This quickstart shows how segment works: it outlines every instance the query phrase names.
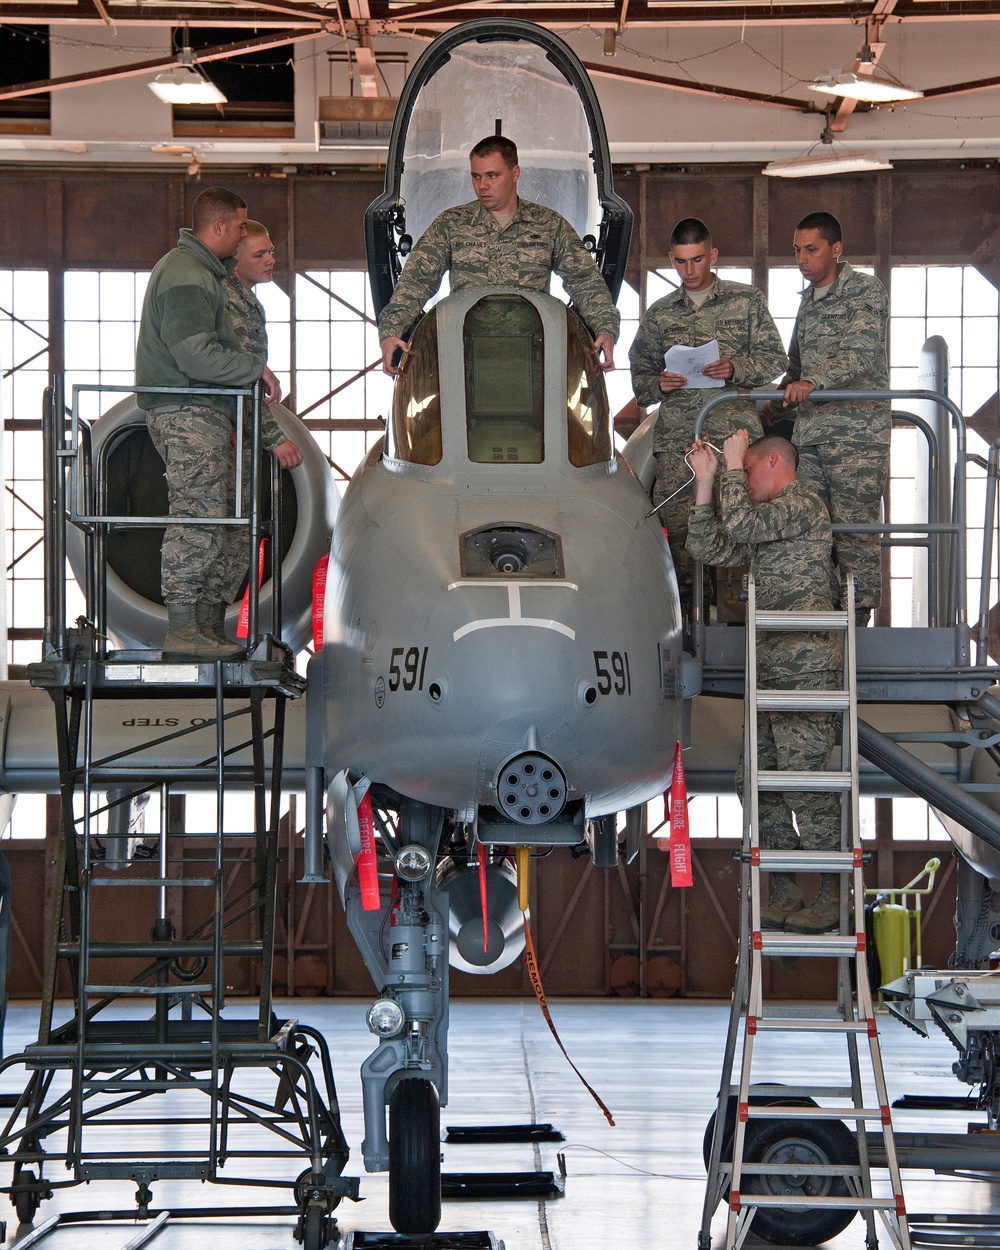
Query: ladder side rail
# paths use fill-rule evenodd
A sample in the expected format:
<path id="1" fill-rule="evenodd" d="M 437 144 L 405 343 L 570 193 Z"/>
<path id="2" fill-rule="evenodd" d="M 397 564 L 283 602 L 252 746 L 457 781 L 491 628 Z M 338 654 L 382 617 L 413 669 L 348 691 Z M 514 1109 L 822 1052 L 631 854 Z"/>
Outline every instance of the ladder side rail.
<path id="1" fill-rule="evenodd" d="M 270 472 L 271 528 L 271 610 L 270 633 L 276 640 L 281 638 L 282 608 L 282 577 L 281 573 L 283 546 L 282 521 L 282 478 L 281 467 L 275 456 L 268 456 Z"/>
<path id="2" fill-rule="evenodd" d="M 259 595 L 259 571 L 263 539 L 262 528 L 262 511 L 260 506 L 261 424 L 262 384 L 257 382 L 252 392 L 251 409 L 250 497 L 249 504 L 249 600 L 247 644 L 248 654 L 253 654 L 260 642 Z M 243 400 L 238 402 L 237 429 L 243 430 Z M 237 483 L 241 481 L 241 461 L 237 461 Z M 272 550 L 272 578 L 278 562 Z"/>
<path id="3" fill-rule="evenodd" d="M 281 811 L 281 787 L 285 738 L 285 716 L 287 705 L 286 697 L 279 691 L 274 694 L 274 719 L 271 743 L 271 784 L 269 804 L 269 825 L 263 905 L 261 918 L 262 980 L 260 1007 L 261 1037 L 269 1036 L 273 1006 L 272 991 L 272 976 L 277 907 L 277 877 Z M 289 833 L 294 834 L 289 814 Z"/>
<path id="4" fill-rule="evenodd" d="M 63 378 L 57 374 L 44 392 L 42 412 L 43 446 L 43 544 L 44 566 L 43 601 L 44 606 L 43 659 L 50 659 L 60 656 L 65 644 L 65 609 L 63 580 L 59 575 L 56 555 L 58 547 L 58 531 L 64 523 L 65 511 L 60 506 L 62 495 L 59 484 L 61 461 L 58 456 L 60 428 L 57 415 L 63 410 Z"/>
<path id="5" fill-rule="evenodd" d="M 758 751 L 757 692 L 757 612 L 755 579 L 752 573 L 748 579 L 744 740 L 744 856 L 749 859 L 749 924 L 745 933 L 741 933 L 741 955 L 748 977 L 736 1118 L 732 1146 L 729 1211 L 727 1222 L 727 1245 L 739 1246 L 748 1231 L 753 1213 L 738 1209 L 736 1199 L 740 1191 L 748 1121 L 743 1110 L 748 1104 L 754 1033 L 748 1018 L 761 1016 L 761 960 L 756 935 L 760 930 L 760 892 L 759 869 L 754 862 L 754 852 L 759 850 Z"/>
<path id="6" fill-rule="evenodd" d="M 987 662 L 988 650 L 988 615 L 991 604 L 992 574 L 992 560 L 996 534 L 1000 521 L 997 511 L 997 477 L 1000 472 L 1000 437 L 990 445 L 986 463 L 986 493 L 984 510 L 983 541 L 976 637 L 976 665 L 983 665 Z M 981 457 L 974 457 L 977 462 L 982 463 Z"/>
<path id="7" fill-rule="evenodd" d="M 224 693 L 221 661 L 215 661 L 213 665 L 215 684 L 216 758 L 216 826 L 214 844 L 213 926 L 212 938 L 213 950 L 212 997 L 210 1019 L 210 1062 L 212 1093 L 210 1101 L 210 1139 L 209 1154 L 210 1174 L 215 1177 L 219 1164 L 220 1125 L 219 1084 L 222 1065 L 220 1052 L 221 1032 L 220 1028 L 225 986 L 223 953 L 224 941 L 224 866 L 223 862 L 225 819 L 225 736 Z"/>
<path id="8" fill-rule="evenodd" d="M 67 1163 L 77 1169 L 83 1153 L 84 1095 L 83 1084 L 86 1056 L 88 1005 L 87 987 L 90 976 L 91 913 L 91 892 L 93 869 L 91 854 L 92 829 L 93 759 L 94 656 L 92 649 L 86 656 L 85 683 L 82 707 L 82 813 L 79 837 L 76 832 L 77 824 L 71 796 L 69 818 L 64 824 L 67 836 L 80 844 L 79 871 L 76 882 L 79 896 L 80 918 L 78 934 L 79 953 L 77 962 L 76 1021 L 76 1060 L 71 1077 L 72 1098 L 68 1119 Z"/>
<path id="9" fill-rule="evenodd" d="M 940 624 L 942 606 L 939 601 L 937 572 L 941 559 L 941 548 L 945 535 L 953 532 L 950 525 L 942 529 L 937 528 L 941 523 L 939 482 L 941 473 L 940 446 L 937 432 L 927 419 L 908 411 L 898 411 L 894 409 L 891 414 L 893 426 L 898 422 L 907 424 L 922 433 L 927 443 L 927 522 L 924 541 L 917 541 L 914 545 L 924 546 L 927 553 L 927 627 L 934 628 Z"/>

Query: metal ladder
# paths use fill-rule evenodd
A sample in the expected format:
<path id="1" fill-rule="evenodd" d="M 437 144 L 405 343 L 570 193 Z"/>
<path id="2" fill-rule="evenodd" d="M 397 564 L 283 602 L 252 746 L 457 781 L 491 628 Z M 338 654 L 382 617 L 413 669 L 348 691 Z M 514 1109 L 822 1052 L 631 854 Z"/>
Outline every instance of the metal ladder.
<path id="1" fill-rule="evenodd" d="M 859 1210 L 865 1216 L 868 1248 L 877 1246 L 877 1219 L 881 1219 L 893 1247 L 909 1250 L 910 1241 L 866 960 L 863 865 L 859 818 L 854 584 L 848 582 L 846 611 L 759 611 L 751 576 L 747 622 L 744 746 L 744 820 L 740 890 L 740 946 L 718 1105 L 706 1136 L 708 1180 L 699 1244 L 701 1250 L 711 1248 L 711 1218 L 722 1201 L 728 1206 L 725 1250 L 740 1250 L 755 1220 L 781 1240 L 790 1222 L 799 1222 L 797 1244 L 815 1244 L 839 1233 Z M 844 678 L 841 690 L 759 690 L 757 682 L 758 631 L 838 631 L 844 638 Z M 839 768 L 819 774 L 758 769 L 757 711 L 839 711 L 842 723 Z M 839 851 L 767 850 L 760 847 L 758 809 L 760 791 L 834 791 L 841 794 L 841 846 Z M 761 873 L 802 871 L 840 874 L 840 918 L 836 931 L 816 936 L 761 929 Z M 764 999 L 765 960 L 827 957 L 837 960 L 837 1003 L 809 1003 L 791 1009 Z M 842 1034 L 847 1044 L 848 1080 L 824 1084 L 810 1078 L 810 1056 L 803 1034 Z M 782 1034 L 789 1044 L 780 1052 L 783 1065 L 801 1068 L 804 1078 L 791 1085 L 750 1082 L 756 1041 L 764 1033 Z M 874 1196 L 871 1175 L 872 1157 L 888 1170 L 891 1196 Z M 863 1092 L 859 1037 L 866 1038 L 875 1103 Z M 742 1032 L 739 1080 L 733 1084 L 733 1071 Z"/>

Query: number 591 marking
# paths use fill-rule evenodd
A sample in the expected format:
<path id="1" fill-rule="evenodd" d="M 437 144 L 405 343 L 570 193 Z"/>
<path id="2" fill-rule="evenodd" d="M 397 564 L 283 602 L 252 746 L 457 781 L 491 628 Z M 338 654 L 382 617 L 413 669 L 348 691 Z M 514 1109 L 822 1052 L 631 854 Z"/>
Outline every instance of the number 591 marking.
<path id="1" fill-rule="evenodd" d="M 611 651 L 593 651 L 598 690 L 601 695 L 610 695 L 613 691 L 618 695 L 631 695 L 631 684 L 628 652 Z"/>
<path id="2" fill-rule="evenodd" d="M 412 646 L 408 648 L 400 647 L 393 648 L 390 661 L 388 689 L 394 692 L 402 688 L 403 691 L 422 690 L 428 651 L 427 646 L 422 649 Z M 402 658 L 402 667 L 399 665 Z"/>

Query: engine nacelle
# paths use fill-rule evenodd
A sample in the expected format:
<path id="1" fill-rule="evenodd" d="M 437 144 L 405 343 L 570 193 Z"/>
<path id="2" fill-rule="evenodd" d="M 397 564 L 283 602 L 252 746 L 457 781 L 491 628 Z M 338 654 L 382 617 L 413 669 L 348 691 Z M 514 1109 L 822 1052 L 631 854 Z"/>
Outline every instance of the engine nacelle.
<path id="1" fill-rule="evenodd" d="M 329 551 L 329 538 L 337 516 L 339 495 L 328 461 L 303 422 L 288 409 L 276 404 L 270 411 L 285 435 L 298 445 L 303 455 L 303 465 L 282 475 L 282 639 L 294 650 L 302 649 L 311 635 L 312 575 L 317 561 Z M 167 630 L 167 611 L 161 599 L 159 554 L 163 530 L 158 528 L 113 531 L 108 537 L 107 604 L 109 630 L 120 644 L 129 647 L 160 648 Z M 167 494 L 163 463 L 145 429 L 145 413 L 130 395 L 102 415 L 90 429 L 94 461 L 101 453 L 108 456 L 107 515 L 167 515 Z M 76 578 L 82 585 L 87 567 L 83 533 L 71 526 L 67 533 L 67 555 Z M 271 600 L 270 578 L 266 576 L 260 595 L 261 621 L 270 620 Z M 227 611 L 227 626 L 232 637 L 241 606 L 237 601 Z"/>

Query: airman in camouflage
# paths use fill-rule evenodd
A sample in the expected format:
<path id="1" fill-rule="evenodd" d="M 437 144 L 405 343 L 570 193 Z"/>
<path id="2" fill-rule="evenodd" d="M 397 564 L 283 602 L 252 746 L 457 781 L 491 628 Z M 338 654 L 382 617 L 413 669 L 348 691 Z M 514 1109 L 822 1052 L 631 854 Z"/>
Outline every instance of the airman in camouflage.
<path id="1" fill-rule="evenodd" d="M 781 384 L 785 389 L 785 407 L 795 409 L 793 440 L 800 451 L 800 476 L 828 505 L 834 525 L 877 524 L 888 473 L 891 409 L 889 401 L 856 401 L 852 403 L 808 403 L 812 390 L 887 389 L 889 384 L 886 348 L 888 300 L 882 283 L 840 261 L 842 237 L 839 221 L 829 213 L 812 213 L 800 221 L 793 239 L 798 266 L 810 284 L 803 294 L 789 350 L 789 369 Z M 858 622 L 865 625 L 881 599 L 880 544 L 878 535 L 838 533 L 835 546 L 842 579 L 855 575 Z"/>
<path id="2" fill-rule="evenodd" d="M 725 565 L 748 563 L 755 582 L 757 607 L 775 610 L 832 610 L 839 590 L 832 561 L 832 528 L 825 506 L 813 492 L 796 480 L 796 451 L 789 441 L 769 435 L 748 445 L 747 432 L 741 430 L 724 441 L 725 468 L 715 498 L 716 456 L 704 442 L 697 443 L 690 459 L 697 478 L 696 500 L 689 517 L 688 545 L 693 555 L 707 563 Z M 839 687 L 843 656 L 837 636 L 826 632 L 762 632 L 758 637 L 758 686 L 775 689 L 833 689 Z M 760 844 L 769 849 L 840 849 L 840 799 L 834 792 L 761 792 L 758 797 Z M 758 768 L 815 772 L 825 771 L 835 742 L 836 714 L 828 712 L 762 712 L 758 714 Z M 823 932 L 836 918 L 837 876 L 823 875 L 817 900 L 807 909 L 793 874 L 773 873 L 771 902 L 762 912 L 765 927 L 785 927 L 804 932 Z M 737 789 L 742 798 L 743 754 L 736 773 Z"/>
<path id="3" fill-rule="evenodd" d="M 426 303 L 437 291 L 445 274 L 449 272 L 451 291 L 473 286 L 517 285 L 536 290 L 548 290 L 552 271 L 561 277 L 576 308 L 593 335 L 605 369 L 613 368 L 613 349 L 621 319 L 594 261 L 569 223 L 553 209 L 518 198 L 516 187 L 520 172 L 515 144 L 506 137 L 492 136 L 477 143 L 470 153 L 470 170 L 477 201 L 443 211 L 424 232 L 406 260 L 389 303 L 383 309 L 378 322 L 385 372 L 395 375 L 392 357 L 404 342 Z"/>
<path id="4" fill-rule="evenodd" d="M 146 388 L 245 388 L 262 378 L 269 403 L 280 398 L 280 385 L 262 357 L 241 348 L 228 317 L 221 282 L 235 262 L 235 251 L 246 233 L 246 202 L 222 188 L 208 188 L 198 196 L 193 207 L 193 229 L 181 231 L 178 245 L 155 265 L 145 293 L 136 351 L 136 401 L 146 410 L 149 433 L 165 464 L 170 516 L 183 519 L 224 516 L 227 488 L 234 475 L 232 440 L 234 400 L 211 394 L 187 398 L 159 394 Z M 224 606 L 219 596 L 226 572 L 217 565 L 224 540 L 219 526 L 167 525 L 161 551 L 161 585 L 170 623 L 162 652 L 166 658 L 185 660 L 222 660 L 240 657 L 242 649 L 216 635 L 213 622 Z"/>
<path id="5" fill-rule="evenodd" d="M 749 285 L 720 279 L 711 269 L 719 257 L 706 226 L 698 219 L 686 218 L 674 228 L 669 256 L 682 281 L 678 290 L 652 304 L 643 317 L 629 353 L 634 394 L 640 407 L 660 403 L 653 444 L 657 465 L 653 501 L 668 537 L 683 602 L 686 608 L 693 577 L 693 563 L 686 546 L 690 472 L 684 460 L 699 410 L 717 391 L 687 386 L 687 378 L 664 369 L 664 352 L 672 346 L 698 346 L 718 340 L 720 358 L 705 367 L 705 375 L 729 383 L 729 389 L 758 386 L 773 380 L 788 365 L 784 349 L 761 292 Z M 737 401 L 720 404 L 709 414 L 704 431 L 704 436 L 718 445 L 736 429 L 745 428 L 758 437 L 762 431 L 753 402 Z"/>

